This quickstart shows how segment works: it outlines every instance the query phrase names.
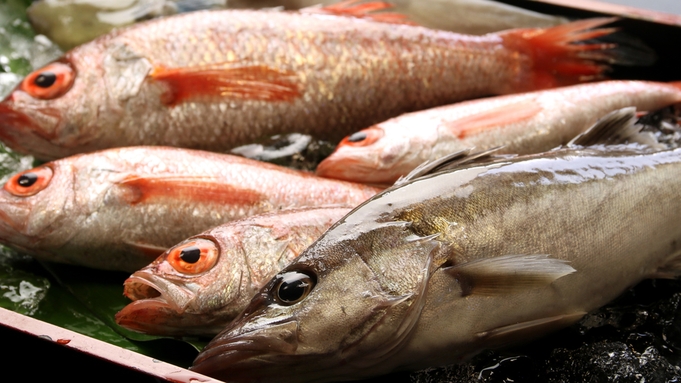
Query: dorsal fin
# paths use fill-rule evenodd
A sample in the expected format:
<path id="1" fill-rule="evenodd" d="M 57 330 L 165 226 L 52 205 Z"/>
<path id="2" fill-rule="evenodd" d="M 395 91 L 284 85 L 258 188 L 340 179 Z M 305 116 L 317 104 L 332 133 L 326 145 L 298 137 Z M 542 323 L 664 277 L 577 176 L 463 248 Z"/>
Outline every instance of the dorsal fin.
<path id="1" fill-rule="evenodd" d="M 664 110 L 654 112 L 644 116 L 637 120 L 636 107 L 627 107 L 613 111 L 609 113 L 584 132 L 574 138 L 567 146 L 586 146 L 602 144 L 608 145 L 612 145 L 628 143 L 637 143 L 648 146 L 654 149 L 665 149 L 666 146 L 657 141 L 654 136 L 646 132 L 642 132 L 642 129 L 647 126 L 652 126 L 648 121 L 654 121 L 658 119 L 665 119 L 668 112 Z"/>
<path id="2" fill-rule="evenodd" d="M 615 144 L 626 143 L 633 136 L 639 133 L 641 126 L 636 126 L 636 107 L 627 107 L 610 112 L 600 119 L 588 129 L 569 142 L 567 146 L 587 146 L 601 144 Z"/>
<path id="3" fill-rule="evenodd" d="M 407 16 L 403 14 L 395 12 L 377 12 L 393 8 L 394 4 L 383 1 L 371 1 L 363 2 L 363 0 L 345 0 L 337 3 L 324 6 L 313 6 L 300 9 L 299 11 L 303 13 L 309 13 L 326 14 L 351 17 L 362 19 L 367 19 L 379 22 L 393 24 L 417 25 L 413 21 L 409 20 Z"/>
<path id="4" fill-rule="evenodd" d="M 473 148 L 461 150 L 432 161 L 425 161 L 405 176 L 400 177 L 394 184 L 393 187 L 402 185 L 409 181 L 445 170 L 452 170 L 460 167 L 464 165 L 468 165 L 486 162 L 493 158 L 493 154 L 502 148 L 502 146 L 498 146 L 487 150 L 470 154 Z"/>

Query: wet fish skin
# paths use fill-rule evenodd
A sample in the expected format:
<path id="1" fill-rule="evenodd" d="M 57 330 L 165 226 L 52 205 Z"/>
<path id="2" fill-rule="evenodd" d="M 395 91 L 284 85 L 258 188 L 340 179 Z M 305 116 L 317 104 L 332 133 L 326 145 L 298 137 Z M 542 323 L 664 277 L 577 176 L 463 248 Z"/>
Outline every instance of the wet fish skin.
<path id="1" fill-rule="evenodd" d="M 251 215 L 288 208 L 337 204 L 356 205 L 373 195 L 381 189 L 350 183 L 329 182 L 307 173 L 229 155 L 173 148 L 155 147 L 133 147 L 108 150 L 65 158 L 13 176 L 0 191 L 0 243 L 22 250 L 42 260 L 76 264 L 96 268 L 128 271 L 132 272 L 150 263 L 169 247 L 190 236 L 225 222 Z M 30 186 L 20 186 L 32 174 L 38 177 Z"/>
<path id="2" fill-rule="evenodd" d="M 322 382 L 360 379 L 399 370 L 410 370 L 464 361 L 482 350 L 524 341 L 577 321 L 585 313 L 601 306 L 644 278 L 673 277 L 679 273 L 678 259 L 681 230 L 676 223 L 680 212 L 681 150 L 653 151 L 631 146 L 595 147 L 525 156 L 456 170 L 418 179 L 379 194 L 352 211 L 267 284 L 238 319 L 206 347 L 195 361 L 192 370 L 219 378 L 242 382 Z M 314 285 L 294 303 L 282 301 L 278 292 L 291 273 L 307 275 Z"/>
<path id="3" fill-rule="evenodd" d="M 66 66 L 57 70 L 49 66 L 31 73 L 0 105 L 0 139 L 13 149 L 46 160 L 104 148 L 137 145 L 167 145 L 221 151 L 278 133 L 297 132 L 332 140 L 401 113 L 488 94 L 516 92 L 567 84 L 586 78 L 598 78 L 607 64 L 610 45 L 583 45 L 585 51 L 576 51 L 569 41 L 596 37 L 613 31 L 582 32 L 613 20 L 599 19 L 556 27 L 555 35 L 570 35 L 566 41 L 543 40 L 537 30 L 517 30 L 477 37 L 405 25 L 396 25 L 346 17 L 278 12 L 224 10 L 189 13 L 138 24 L 111 33 L 67 52 L 59 62 Z M 532 36 L 562 54 L 557 62 L 579 66 L 577 73 L 563 71 L 554 77 L 532 68 L 543 66 L 526 53 L 535 51 Z M 37 85 L 43 73 L 65 75 Z"/>
<path id="4" fill-rule="evenodd" d="M 150 264 L 132 274 L 125 283 L 124 294 L 133 301 L 115 316 L 118 324 L 129 329 L 154 335 L 175 336 L 215 336 L 226 327 L 246 306 L 252 297 L 264 284 L 334 223 L 350 211 L 351 207 L 324 207 L 320 208 L 298 209 L 254 216 L 224 224 L 187 239 L 170 249 Z M 194 246 L 204 249 L 205 253 L 215 252 L 216 259 L 196 270 L 187 269 L 177 258 L 177 253 Z M 200 257 L 209 257 L 203 253 Z"/>
<path id="5" fill-rule="evenodd" d="M 345 138 L 331 155 L 320 163 L 315 172 L 320 176 L 357 182 L 376 184 L 391 184 L 425 161 L 431 161 L 450 153 L 472 147 L 481 151 L 500 146 L 504 147 L 497 153 L 526 154 L 543 152 L 566 144 L 574 137 L 609 112 L 628 106 L 634 106 L 640 111 L 653 111 L 669 105 L 681 102 L 681 86 L 677 83 L 661 83 L 637 81 L 604 81 L 548 90 L 469 101 L 403 115 L 372 126 Z"/>

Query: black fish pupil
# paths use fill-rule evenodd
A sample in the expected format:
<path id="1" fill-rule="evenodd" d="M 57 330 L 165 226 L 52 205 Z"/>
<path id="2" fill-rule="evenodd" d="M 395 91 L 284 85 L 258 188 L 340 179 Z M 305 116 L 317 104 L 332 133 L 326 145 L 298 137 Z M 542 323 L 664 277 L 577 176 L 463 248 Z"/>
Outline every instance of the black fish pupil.
<path id="1" fill-rule="evenodd" d="M 51 86 L 55 83 L 56 79 L 56 75 L 51 72 L 48 71 L 40 73 L 34 80 L 35 85 L 36 85 L 43 88 L 47 88 Z"/>
<path id="2" fill-rule="evenodd" d="M 363 132 L 357 132 L 348 137 L 348 141 L 351 142 L 357 142 L 362 141 L 367 138 L 367 134 Z"/>
<path id="3" fill-rule="evenodd" d="M 307 283 L 303 281 L 297 280 L 289 283 L 285 282 L 281 284 L 279 291 L 279 295 L 280 299 L 286 302 L 293 302 L 301 298 L 305 291 L 308 285 Z"/>
<path id="4" fill-rule="evenodd" d="M 38 179 L 38 178 L 37 174 L 33 173 L 26 173 L 18 177 L 17 181 L 19 185 L 20 186 L 25 187 L 29 187 L 33 185 Z"/>
<path id="5" fill-rule="evenodd" d="M 180 257 L 184 262 L 189 263 L 193 263 L 191 264 L 198 262 L 201 256 L 201 250 L 196 246 L 191 246 L 183 249 L 180 254 Z"/>

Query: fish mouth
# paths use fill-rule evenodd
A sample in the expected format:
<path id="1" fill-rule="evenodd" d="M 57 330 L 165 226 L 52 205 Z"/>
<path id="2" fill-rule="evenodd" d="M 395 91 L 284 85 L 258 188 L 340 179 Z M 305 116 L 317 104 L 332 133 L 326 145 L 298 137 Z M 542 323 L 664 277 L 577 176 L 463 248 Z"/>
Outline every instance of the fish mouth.
<path id="1" fill-rule="evenodd" d="M 275 381 L 284 374 L 291 374 L 285 370 L 293 366 L 286 361 L 298 364 L 303 359 L 309 359 L 304 355 L 295 355 L 298 348 L 298 334 L 297 321 L 291 319 L 280 322 L 276 324 L 245 332 L 241 325 L 220 334 L 212 340 L 196 358 L 191 369 L 197 372 L 220 379 L 227 379 L 231 381 L 246 381 L 268 379 Z M 258 374 L 267 374 L 263 376 Z"/>
<path id="2" fill-rule="evenodd" d="M 186 336 L 187 332 L 186 325 L 182 324 L 187 321 L 187 317 L 186 308 L 194 298 L 194 293 L 173 283 L 142 271 L 138 271 L 129 277 L 124 283 L 124 295 L 133 301 L 115 315 L 116 324 L 131 330 L 143 333 L 158 335 L 169 335 L 179 333 Z"/>
<path id="3" fill-rule="evenodd" d="M 15 151 L 24 154 L 29 154 L 41 159 L 46 160 L 55 158 L 54 152 L 54 145 L 51 141 L 56 139 L 55 131 L 61 122 L 61 114 L 56 108 L 28 109 L 41 118 L 37 119 L 27 113 L 17 110 L 12 101 L 12 93 L 7 98 L 0 103 L 0 140 Z M 42 127 L 41 124 L 48 124 Z"/>
<path id="4" fill-rule="evenodd" d="M 377 166 L 368 165 L 363 161 L 353 157 L 339 158 L 334 158 L 334 153 L 328 157 L 318 164 L 314 174 L 322 177 L 338 179 L 346 181 L 367 183 L 382 187 L 389 185 L 395 181 L 391 178 L 387 178 L 382 174 L 386 173 Z"/>

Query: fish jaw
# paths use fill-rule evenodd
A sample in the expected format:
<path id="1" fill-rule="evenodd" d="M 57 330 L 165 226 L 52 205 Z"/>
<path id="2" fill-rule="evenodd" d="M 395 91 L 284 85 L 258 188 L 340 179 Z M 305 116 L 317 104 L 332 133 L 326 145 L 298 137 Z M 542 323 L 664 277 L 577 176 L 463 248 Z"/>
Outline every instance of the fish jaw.
<path id="1" fill-rule="evenodd" d="M 190 320 L 191 313 L 186 313 L 187 307 L 197 296 L 194 292 L 179 285 L 155 276 L 144 271 L 138 271 L 124 282 L 124 295 L 133 301 L 116 314 L 115 319 L 120 326 L 142 333 L 153 334 L 158 333 L 188 335 L 189 330 L 181 324 Z"/>

